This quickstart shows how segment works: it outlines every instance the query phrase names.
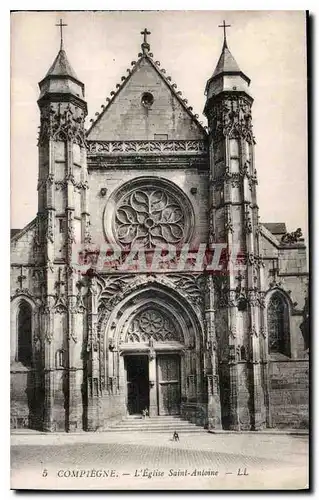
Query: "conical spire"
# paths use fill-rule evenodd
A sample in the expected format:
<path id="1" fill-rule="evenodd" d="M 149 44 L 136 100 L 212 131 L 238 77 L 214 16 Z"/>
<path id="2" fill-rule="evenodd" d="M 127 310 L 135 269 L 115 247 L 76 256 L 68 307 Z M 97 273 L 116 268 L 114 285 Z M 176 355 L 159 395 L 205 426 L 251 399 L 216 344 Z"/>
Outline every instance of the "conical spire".
<path id="1" fill-rule="evenodd" d="M 61 47 L 53 63 L 47 73 L 45 78 L 49 77 L 50 76 L 69 76 L 79 81 L 79 80 L 75 72 L 71 66 L 68 60 L 65 50 Z"/>
<path id="2" fill-rule="evenodd" d="M 212 76 L 212 78 L 214 78 L 221 74 L 226 73 L 241 73 L 241 71 L 236 61 L 228 48 L 226 40 L 225 40 L 221 54 L 214 72 Z"/>
<path id="3" fill-rule="evenodd" d="M 52 94 L 72 94 L 80 99 L 84 99 L 84 84 L 79 80 L 68 59 L 63 44 L 63 36 L 62 27 L 67 25 L 62 23 L 60 19 L 60 23 L 56 26 L 60 27 L 61 38 L 60 43 L 60 49 L 57 55 L 45 76 L 39 83 L 40 91 L 40 95 L 39 99 L 42 99 L 45 95 Z"/>
<path id="4" fill-rule="evenodd" d="M 239 75 L 250 85 L 250 80 L 240 69 L 236 61 L 230 51 L 227 44 L 226 38 L 224 38 L 223 48 L 216 67 L 213 73 L 211 79 L 210 77 L 209 82 L 219 77 L 226 75 Z"/>
<path id="5" fill-rule="evenodd" d="M 215 95 L 223 91 L 243 91 L 248 92 L 248 88 L 250 84 L 250 80 L 241 70 L 228 47 L 226 36 L 226 28 L 230 26 L 223 21 L 223 25 L 218 26 L 224 29 L 224 37 L 222 50 L 216 67 L 212 75 L 207 82 L 205 92 L 205 94 L 209 97 L 213 94 Z"/>

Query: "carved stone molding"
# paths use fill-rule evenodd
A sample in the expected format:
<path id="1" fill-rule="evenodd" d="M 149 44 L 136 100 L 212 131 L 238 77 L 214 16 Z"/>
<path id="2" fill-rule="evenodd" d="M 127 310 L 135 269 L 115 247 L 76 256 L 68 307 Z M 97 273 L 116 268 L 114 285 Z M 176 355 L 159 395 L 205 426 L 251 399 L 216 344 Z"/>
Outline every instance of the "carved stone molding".
<path id="1" fill-rule="evenodd" d="M 33 299 L 34 298 L 32 294 L 28 288 L 20 288 L 20 287 L 16 289 L 13 295 L 11 295 L 10 299 L 11 301 L 16 297 L 19 295 L 24 295 L 28 297 Z"/>
<path id="2" fill-rule="evenodd" d="M 170 140 L 166 141 L 88 141 L 87 148 L 89 154 L 125 154 L 130 155 L 138 153 L 138 154 L 159 153 L 168 153 L 170 154 L 175 152 L 187 154 L 207 154 L 207 145 L 206 141 L 200 140 L 185 140 L 181 141 L 175 140 Z"/>
<path id="3" fill-rule="evenodd" d="M 92 242 L 92 238 L 90 230 L 90 221 L 87 220 L 85 224 L 84 233 L 84 243 L 90 243 Z"/>
<path id="4" fill-rule="evenodd" d="M 83 182 L 82 181 L 78 182 L 76 181 L 74 176 L 72 174 L 68 174 L 63 180 L 56 181 L 55 184 L 55 189 L 58 190 L 62 190 L 67 188 L 68 184 L 68 182 L 71 182 L 74 187 L 79 190 L 84 189 L 88 189 L 88 185 L 87 181 Z"/>
<path id="5" fill-rule="evenodd" d="M 252 222 L 251 215 L 249 209 L 246 209 L 245 212 L 245 220 L 244 218 L 245 224 L 245 232 L 248 234 L 252 233 L 253 228 L 252 226 Z"/>
<path id="6" fill-rule="evenodd" d="M 233 233 L 233 226 L 231 214 L 231 210 L 229 206 L 227 205 L 225 208 L 225 229 L 228 233 L 229 232 Z"/>

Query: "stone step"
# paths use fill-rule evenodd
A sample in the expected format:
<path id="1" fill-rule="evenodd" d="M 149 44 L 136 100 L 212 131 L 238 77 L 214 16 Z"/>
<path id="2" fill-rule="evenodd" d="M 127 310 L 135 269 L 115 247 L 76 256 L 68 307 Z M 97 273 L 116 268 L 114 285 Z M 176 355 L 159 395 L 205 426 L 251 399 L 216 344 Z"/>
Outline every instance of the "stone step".
<path id="1" fill-rule="evenodd" d="M 162 426 L 178 426 L 180 427 L 192 425 L 196 426 L 197 425 L 190 422 L 162 422 L 164 421 L 154 422 L 150 421 L 144 422 L 128 422 L 122 421 L 117 423 L 113 425 L 120 425 L 123 427 L 128 427 L 134 426 L 134 427 L 155 426 L 153 427 Z"/>
<path id="2" fill-rule="evenodd" d="M 188 421 L 184 420 L 177 416 L 159 416 L 143 419 L 136 417 L 134 418 L 130 416 L 122 419 L 122 421 L 114 423 L 108 427 L 108 430 L 118 432 L 123 431 L 156 432 L 169 432 L 173 433 L 176 429 L 177 432 L 202 432 L 204 428 Z"/>
<path id="3" fill-rule="evenodd" d="M 146 427 L 142 429 L 139 429 L 135 427 L 124 428 L 118 427 L 110 427 L 103 429 L 103 432 L 142 432 L 163 433 L 165 432 L 173 434 L 175 430 L 181 435 L 189 433 L 204 432 L 206 432 L 204 428 L 196 427 L 197 426 L 188 428 L 188 427 L 180 429 L 175 427 L 171 429 L 167 428 L 160 428 Z"/>

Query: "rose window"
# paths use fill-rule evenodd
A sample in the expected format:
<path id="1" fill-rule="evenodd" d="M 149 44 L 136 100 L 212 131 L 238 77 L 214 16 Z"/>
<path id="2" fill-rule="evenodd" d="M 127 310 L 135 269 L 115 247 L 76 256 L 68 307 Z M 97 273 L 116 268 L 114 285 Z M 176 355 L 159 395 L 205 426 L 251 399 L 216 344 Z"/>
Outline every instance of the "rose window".
<path id="1" fill-rule="evenodd" d="M 146 187 L 134 190 L 125 196 L 119 202 L 115 214 L 115 231 L 117 238 L 121 245 L 125 246 L 141 246 L 151 248 L 165 244 L 179 245 L 188 237 L 188 224 L 185 216 L 185 212 L 177 196 L 165 189 L 155 188 L 147 185 Z"/>
<path id="2" fill-rule="evenodd" d="M 162 328 L 163 328 L 164 321 L 162 316 L 156 311 L 147 311 L 141 316 L 139 321 L 141 330 L 152 335 L 157 332 Z"/>

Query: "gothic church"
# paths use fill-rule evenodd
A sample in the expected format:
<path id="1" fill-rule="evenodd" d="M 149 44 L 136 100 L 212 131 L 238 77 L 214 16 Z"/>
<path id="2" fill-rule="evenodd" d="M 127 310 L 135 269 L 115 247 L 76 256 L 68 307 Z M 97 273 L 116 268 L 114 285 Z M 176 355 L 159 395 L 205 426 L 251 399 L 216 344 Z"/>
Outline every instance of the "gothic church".
<path id="1" fill-rule="evenodd" d="M 284 222 L 262 223 L 259 219 L 256 192 L 258 166 L 254 161 L 253 106 L 249 78 L 239 67 L 228 47 L 225 35 L 220 58 L 204 88 L 206 99 L 204 111 L 208 127 L 203 127 L 170 77 L 151 53 L 149 33 L 145 28 L 140 53 L 89 127 L 85 128 L 87 112 L 84 83 L 80 81 L 70 64 L 62 43 L 56 59 L 40 83 L 38 104 L 40 117 L 37 215 L 24 229 L 11 231 L 11 423 L 13 428 L 25 427 L 47 431 L 104 430 L 130 416 L 147 413 L 150 419 L 173 415 L 207 429 L 258 430 L 270 427 L 303 428 L 308 423 L 308 279 L 305 244 L 300 230 L 288 234 Z M 80 271 L 73 258 L 79 243 L 88 254 L 102 244 L 115 243 L 126 255 L 133 246 L 149 252 L 157 248 L 225 244 L 227 250 L 237 245 L 241 248 L 241 270 L 237 271 L 229 260 L 224 272 L 209 272 L 205 269 L 169 267 L 165 270 L 125 270 L 94 266 L 94 259 L 85 273 Z"/>

